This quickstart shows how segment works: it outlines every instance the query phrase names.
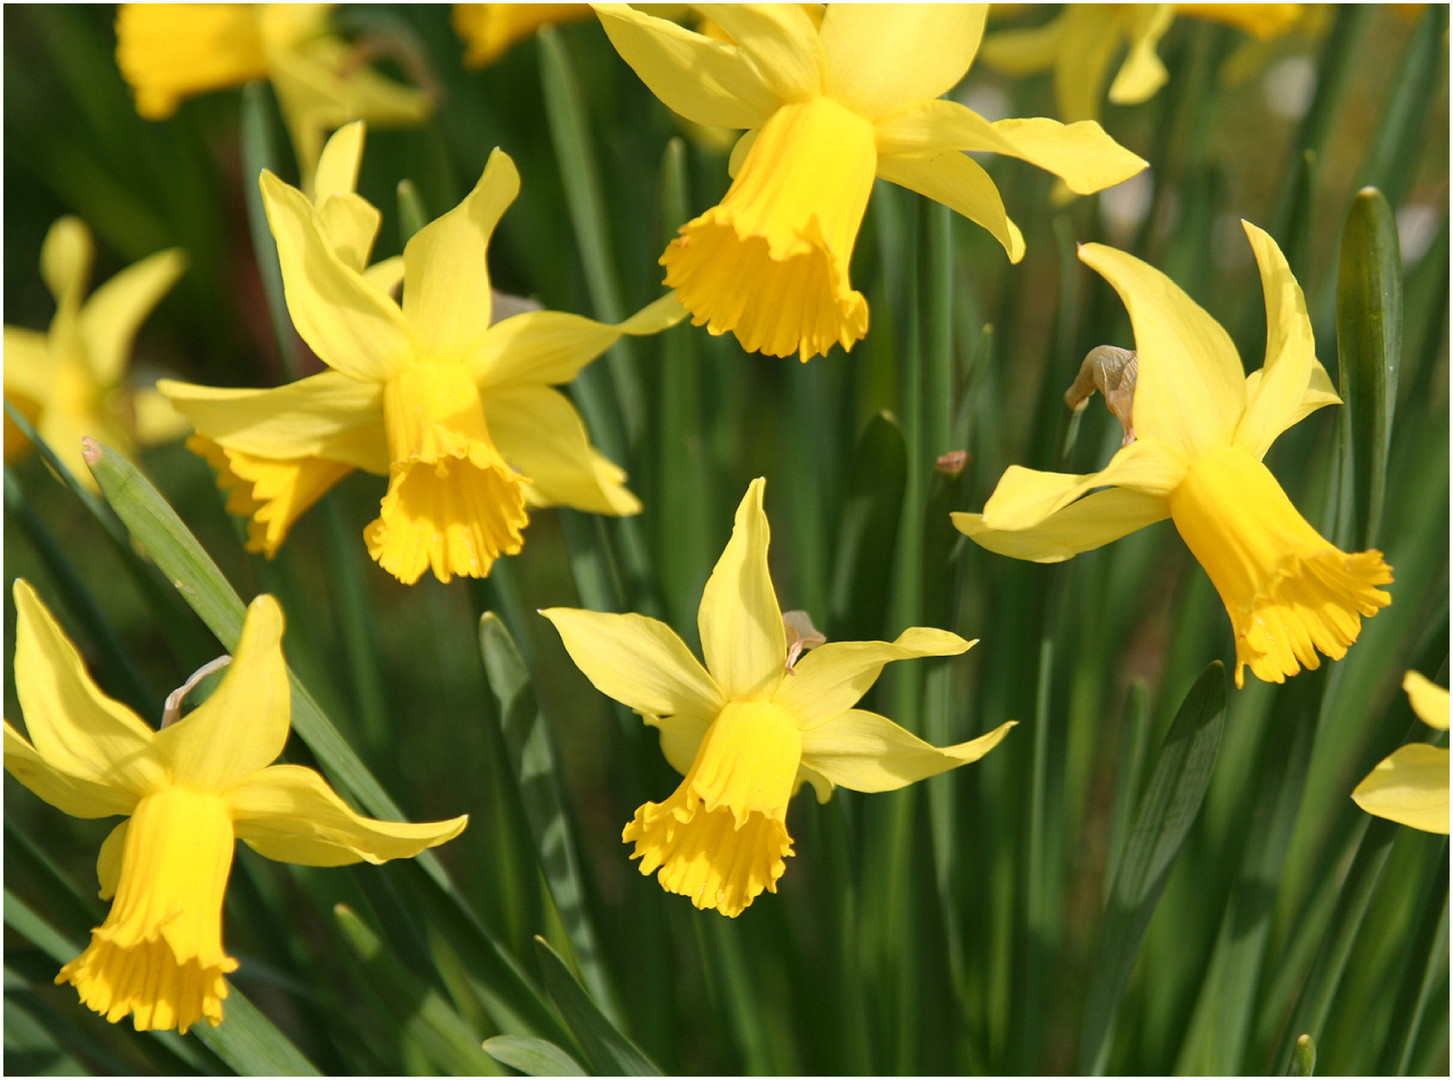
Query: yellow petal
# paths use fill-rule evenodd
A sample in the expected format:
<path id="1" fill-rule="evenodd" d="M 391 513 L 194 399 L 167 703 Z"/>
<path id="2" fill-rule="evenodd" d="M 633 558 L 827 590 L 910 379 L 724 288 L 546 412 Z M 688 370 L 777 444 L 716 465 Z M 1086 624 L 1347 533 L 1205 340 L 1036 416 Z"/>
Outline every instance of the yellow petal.
<path id="1" fill-rule="evenodd" d="M 51 398 L 54 372 L 46 334 L 9 325 L 3 327 L 3 383 L 5 396 L 18 404 L 23 401 L 37 407 L 45 405 Z"/>
<path id="2" fill-rule="evenodd" d="M 52 769 L 83 781 L 116 788 L 122 802 L 148 792 L 163 781 L 163 767 L 152 746 L 155 733 L 128 708 L 103 694 L 86 672 L 78 652 L 28 583 L 17 578 L 13 588 L 17 614 L 14 667 L 16 691 L 34 748 Z"/>
<path id="3" fill-rule="evenodd" d="M 982 514 L 952 513 L 953 525 L 980 546 L 999 554 L 1040 563 L 1060 562 L 1086 551 L 1092 550 L 1169 516 L 1169 503 L 1163 498 L 1121 488 L 1111 488 L 1082 498 L 1031 527 L 1009 531 L 994 530 L 985 525 Z"/>
<path id="4" fill-rule="evenodd" d="M 270 227 L 276 240 L 289 312 L 301 337 L 327 365 L 358 380 L 381 382 L 407 364 L 412 356 L 409 328 L 397 305 L 367 284 L 358 272 L 345 265 L 324 238 L 323 226 L 312 204 L 301 193 L 265 170 L 259 180 Z"/>
<path id="5" fill-rule="evenodd" d="M 1008 531 L 1032 528 L 1094 488 L 1113 485 L 1155 497 L 1168 496 L 1185 475 L 1186 465 L 1175 453 L 1153 439 L 1141 438 L 1118 451 L 1103 471 L 1084 475 L 1044 472 L 1013 465 L 1006 470 L 984 507 L 983 524 L 990 529 Z"/>
<path id="6" fill-rule="evenodd" d="M 988 8 L 987 4 L 830 4 L 823 18 L 821 34 L 827 57 L 827 93 L 872 120 L 916 100 L 937 98 L 957 85 L 967 71 L 979 47 Z"/>
<path id="7" fill-rule="evenodd" d="M 769 700 L 784 674 L 787 649 L 780 608 L 766 563 L 771 531 L 763 508 L 764 478 L 754 479 L 736 511 L 732 534 L 704 589 L 698 613 L 698 625 L 706 666 L 729 701 Z"/>
<path id="8" fill-rule="evenodd" d="M 1417 743 L 1401 747 L 1377 765 L 1353 791 L 1352 798 L 1362 809 L 1371 814 L 1427 832 L 1447 835 L 1449 831 L 1449 787 L 1450 753 L 1448 749 Z"/>
<path id="9" fill-rule="evenodd" d="M 1440 730 L 1449 730 L 1450 718 L 1450 696 L 1448 690 L 1438 686 L 1416 671 L 1407 671 L 1404 676 L 1402 687 L 1407 694 L 1414 713 L 1425 723 Z"/>
<path id="10" fill-rule="evenodd" d="M 463 60 L 467 67 L 480 67 L 493 63 L 515 43 L 532 34 L 541 26 L 587 18 L 593 13 L 589 4 L 513 3 L 457 3 L 453 5 L 452 27 L 468 46 Z"/>
<path id="11" fill-rule="evenodd" d="M 697 6 L 697 10 L 728 36 L 751 61 L 778 101 L 783 103 L 804 101 L 822 94 L 825 62 L 817 25 L 800 4 L 710 4 Z"/>
<path id="12" fill-rule="evenodd" d="M 942 203 L 988 230 L 1002 244 L 1012 264 L 1020 261 L 1024 254 L 1024 241 L 1020 230 L 1008 217 L 998 190 L 986 172 L 968 156 L 958 151 L 885 155 L 878 158 L 877 174 L 880 178 L 907 188 Z"/>
<path id="13" fill-rule="evenodd" d="M 914 627 L 905 631 L 893 642 L 830 642 L 806 652 L 779 685 L 773 701 L 790 711 L 800 725 L 806 728 L 830 719 L 853 707 L 872 686 L 886 664 L 893 661 L 930 656 L 960 655 L 974 644 L 950 632 L 931 628 Z"/>
<path id="14" fill-rule="evenodd" d="M 405 246 L 405 285 L 403 311 L 413 337 L 415 353 L 419 360 L 448 359 L 462 362 L 471 358 L 480 347 L 491 320 L 491 292 L 486 260 L 489 240 L 502 214 L 519 193 L 519 175 L 510 157 L 497 147 L 491 154 L 481 178 L 463 203 L 417 232 Z"/>
<path id="15" fill-rule="evenodd" d="M 123 375 L 135 336 L 141 324 L 185 269 L 187 260 L 179 249 L 169 249 L 150 256 L 126 268 L 98 288 L 84 304 L 79 317 L 80 332 L 94 377 L 102 386 L 115 386 Z"/>
<path id="16" fill-rule="evenodd" d="M 1109 90 L 1109 101 L 1119 104 L 1135 104 L 1148 100 L 1168 80 L 1168 73 L 1156 52 L 1156 47 L 1174 20 L 1175 13 L 1172 4 L 1138 5 L 1128 15 L 1125 26 L 1130 45 L 1130 49 Z"/>
<path id="17" fill-rule="evenodd" d="M 1331 405 L 1343 404 L 1320 361 L 1313 360 L 1307 387 L 1300 402 L 1284 414 L 1284 431 L 1319 409 Z M 1257 396 L 1264 369 L 1260 368 L 1248 374 L 1246 382 L 1246 393 L 1249 409 Z"/>
<path id="18" fill-rule="evenodd" d="M 280 387 L 263 390 L 206 387 L 163 379 L 156 386 L 199 432 L 221 445 L 255 456 L 279 460 L 319 457 L 351 465 L 378 474 L 387 474 L 389 459 L 383 423 L 383 386 L 329 371 Z"/>
<path id="19" fill-rule="evenodd" d="M 267 77 L 267 64 L 259 22 L 260 9 L 240 4 L 121 4 L 116 17 L 117 62 L 123 76 L 135 93 L 138 114 L 153 121 L 172 116 L 183 97 Z"/>
<path id="20" fill-rule="evenodd" d="M 22 784 L 43 800 L 72 816 L 82 818 L 97 818 L 130 813 L 139 796 L 129 790 L 106 783 L 90 780 L 53 767 L 27 740 L 6 721 L 4 725 L 4 768 Z"/>
<path id="21" fill-rule="evenodd" d="M 1262 377 L 1254 387 L 1248 386 L 1247 405 L 1235 435 L 1235 443 L 1261 458 L 1278 435 L 1303 415 L 1315 368 L 1325 380 L 1326 374 L 1315 357 L 1315 347 L 1304 296 L 1277 244 L 1269 235 L 1249 222 L 1242 222 L 1258 262 L 1266 307 L 1267 339 Z"/>
<path id="22" fill-rule="evenodd" d="M 564 505 L 589 512 L 616 515 L 639 514 L 642 504 L 624 485 L 625 473 L 590 445 L 582 420 L 569 400 L 562 393 L 546 386 L 522 386 L 486 397 L 484 403 L 487 424 L 501 455 L 530 482 L 524 493 L 532 506 Z"/>
<path id="23" fill-rule="evenodd" d="M 1065 24 L 1054 66 L 1055 96 L 1061 119 L 1067 123 L 1098 119 L 1111 65 L 1122 44 L 1122 26 L 1125 14 L 1107 5 L 1085 4 L 1067 6 L 1061 17 Z"/>
<path id="24" fill-rule="evenodd" d="M 368 284 L 380 292 L 395 298 L 404 277 L 404 262 L 401 255 L 381 260 L 367 267 L 363 272 L 363 277 Z"/>
<path id="25" fill-rule="evenodd" d="M 983 63 L 994 69 L 1010 75 L 1026 75 L 1049 69 L 1059 54 L 1065 34 L 1067 11 L 1038 26 L 1021 29 L 1001 30 L 989 35 L 983 42 L 980 57 Z"/>
<path id="26" fill-rule="evenodd" d="M 970 741 L 943 748 L 934 747 L 883 716 L 860 710 L 850 710 L 827 722 L 802 732 L 802 761 L 832 783 L 866 793 L 892 790 L 980 759 L 997 745 L 1016 722 L 1010 721 L 991 732 Z"/>
<path id="27" fill-rule="evenodd" d="M 670 292 L 621 323 L 613 325 L 562 312 L 530 311 L 508 317 L 493 326 L 470 360 L 473 375 L 482 392 L 487 394 L 511 387 L 535 384 L 556 385 L 572 380 L 580 370 L 616 342 L 622 334 L 637 336 L 654 334 L 680 322 L 688 314 Z"/>
<path id="28" fill-rule="evenodd" d="M 1229 445 L 1245 406 L 1245 374 L 1234 345 L 1224 329 L 1164 274 L 1129 254 L 1097 244 L 1080 245 L 1079 258 L 1111 283 L 1126 306 L 1134 331 L 1139 367 L 1133 413 L 1135 431 L 1139 437 L 1163 441 L 1187 460 Z"/>
<path id="29" fill-rule="evenodd" d="M 77 311 L 88 286 L 94 250 L 90 231 L 79 218 L 67 216 L 57 220 L 48 231 L 42 246 L 41 259 L 41 273 L 58 307 Z"/>
<path id="30" fill-rule="evenodd" d="M 215 692 L 193 712 L 155 735 L 156 749 L 168 764 L 176 782 L 199 790 L 222 791 L 249 774 L 265 767 L 281 753 L 290 729 L 291 690 L 282 651 L 283 614 L 275 598 L 265 594 L 257 597 L 249 606 L 234 657 Z"/>
<path id="31" fill-rule="evenodd" d="M 468 823 L 467 815 L 440 822 L 412 823 L 389 822 L 363 817 L 349 808 L 321 775 L 312 769 L 291 765 L 274 765 L 250 776 L 227 792 L 226 799 L 236 836 L 264 856 L 275 860 L 313 866 L 338 866 L 364 861 L 377 865 L 394 859 L 411 857 L 458 836 Z"/>
<path id="32" fill-rule="evenodd" d="M 666 717 L 643 715 L 644 722 L 657 729 L 660 748 L 667 761 L 678 773 L 685 775 L 690 769 L 702 741 L 712 722 L 719 713 L 719 709 L 708 713 L 679 713 Z"/>
<path id="33" fill-rule="evenodd" d="M 365 282 L 377 288 L 377 282 L 364 270 L 382 221 L 382 214 L 364 199 L 356 194 L 346 193 L 332 196 L 322 201 L 318 209 L 318 220 L 327 243 L 345 266 L 363 274 Z M 381 293 L 389 289 L 380 288 Z"/>
<path id="34" fill-rule="evenodd" d="M 314 177 L 314 204 L 321 206 L 331 197 L 354 194 L 366 137 L 366 127 L 363 121 L 359 120 L 343 125 L 329 138 L 322 151 Z"/>
<path id="35" fill-rule="evenodd" d="M 557 607 L 540 611 L 555 626 L 571 659 L 599 691 L 641 714 L 655 718 L 684 715 L 696 718 L 713 718 L 725 704 L 722 691 L 681 640 L 668 626 L 654 619 L 634 613 L 618 614 Z"/>
<path id="36" fill-rule="evenodd" d="M 698 124 L 742 129 L 760 126 L 780 103 L 762 76 L 740 48 L 691 32 L 672 22 L 631 9 L 625 5 L 593 4 L 601 23 L 617 52 L 661 101 L 674 112 Z"/>
<path id="37" fill-rule="evenodd" d="M 130 408 L 133 416 L 136 441 L 141 446 L 154 446 L 178 440 L 187 435 L 191 425 L 175 410 L 167 399 L 152 387 L 142 387 L 129 394 Z"/>

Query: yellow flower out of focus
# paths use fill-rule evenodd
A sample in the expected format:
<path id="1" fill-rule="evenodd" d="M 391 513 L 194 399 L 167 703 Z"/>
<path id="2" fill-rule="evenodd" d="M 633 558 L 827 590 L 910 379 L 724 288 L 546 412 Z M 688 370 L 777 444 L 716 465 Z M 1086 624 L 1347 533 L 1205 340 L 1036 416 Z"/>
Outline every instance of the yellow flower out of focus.
<path id="1" fill-rule="evenodd" d="M 186 257 L 176 248 L 158 252 L 123 270 L 86 298 L 94 252 L 91 234 L 79 218 L 63 217 L 50 228 L 41 251 L 41 273 L 58 307 L 47 334 L 8 325 L 4 326 L 4 396 L 32 423 L 38 434 L 82 485 L 99 491 L 81 456 L 81 439 L 89 435 L 127 457 L 134 456 L 136 444 L 150 445 L 181 437 L 187 425 L 152 388 L 129 390 L 122 386 L 131 346 L 139 327 L 185 269 Z M 4 440 L 5 461 L 12 461 L 29 449 L 29 442 L 6 417 Z"/>
<path id="2" fill-rule="evenodd" d="M 1339 660 L 1360 633 L 1361 621 L 1390 603 L 1390 594 L 1376 587 L 1392 581 L 1392 572 L 1379 551 L 1346 554 L 1321 537 L 1302 517 L 1261 460 L 1277 435 L 1316 409 L 1340 402 L 1316 356 L 1304 298 L 1278 246 L 1264 231 L 1243 222 L 1260 268 L 1268 325 L 1265 367 L 1246 377 L 1235 347 L 1223 328 L 1163 274 L 1128 254 L 1096 244 L 1081 245 L 1078 257 L 1113 285 L 1128 309 L 1135 335 L 1139 367 L 1133 402 L 1133 438 L 1101 472 L 1082 476 L 1010 467 L 979 514 L 953 514 L 954 525 L 990 551 L 1040 562 L 1059 562 L 1169 516 L 1215 586 L 1230 616 L 1236 643 L 1238 688 L 1247 664 L 1258 679 L 1277 682 L 1319 664 L 1318 651 Z"/>
<path id="3" fill-rule="evenodd" d="M 793 845 L 785 823 L 789 800 L 805 780 L 812 784 L 820 801 L 827 801 L 836 785 L 867 792 L 892 790 L 980 758 L 1001 741 L 1012 722 L 972 741 L 936 749 L 886 718 L 854 707 L 888 662 L 917 657 L 958 655 L 974 644 L 942 629 L 910 628 L 894 642 L 830 642 L 798 657 L 789 647 L 788 634 L 768 570 L 769 525 L 763 509 L 764 479 L 754 480 L 737 510 L 732 535 L 704 590 L 697 618 L 705 667 L 667 625 L 646 616 L 554 608 L 541 612 L 554 623 L 572 659 L 598 690 L 633 709 L 659 731 L 663 755 L 685 779 L 665 802 L 643 804 L 623 832 L 645 876 L 657 872 L 663 889 L 690 897 L 696 907 L 736 917 L 764 890 L 774 892 Z"/>
<path id="4" fill-rule="evenodd" d="M 849 281 L 849 261 L 876 177 L 886 179 L 944 204 L 990 231 L 1016 263 L 1025 247 L 991 178 L 965 151 L 989 151 L 1018 157 L 1057 174 L 1078 194 L 1090 194 L 1134 176 L 1147 165 L 1091 122 L 1067 127 L 1049 119 L 1011 119 L 990 123 L 963 105 L 939 97 L 961 81 L 979 48 L 986 5 L 829 5 L 820 18 L 799 5 L 720 5 L 705 9 L 725 41 L 621 5 L 596 5 L 597 15 L 618 52 L 668 108 L 695 124 L 748 130 L 733 152 L 729 169 L 734 181 L 720 204 L 683 226 L 660 260 L 694 322 L 717 336 L 730 330 L 747 351 L 809 359 L 838 344 L 848 350 L 868 332 L 868 304 Z"/>
<path id="5" fill-rule="evenodd" d="M 491 325 L 492 301 L 486 258 L 491 233 L 520 186 L 510 157 L 495 149 L 478 184 L 459 206 L 412 236 L 402 257 L 367 266 L 381 214 L 353 191 L 363 144 L 363 127 L 345 126 L 330 140 L 319 166 L 315 201 L 264 170 L 260 187 L 278 249 L 287 304 L 299 335 L 332 370 L 270 390 L 221 389 L 164 381 L 157 386 L 200 433 L 188 444 L 208 458 L 229 493 L 228 510 L 250 517 L 248 549 L 273 555 L 295 519 L 354 468 L 389 477 L 379 516 L 364 532 L 370 554 L 384 569 L 410 585 L 429 569 L 444 583 L 454 575 L 485 577 L 498 556 L 520 551 L 530 506 L 564 505 L 597 513 L 627 515 L 639 512 L 640 502 L 622 485 L 626 475 L 591 446 L 576 408 L 554 386 L 568 381 L 624 334 L 651 334 L 680 321 L 685 315 L 670 293 L 615 327 L 564 313 L 530 310 Z M 402 306 L 391 297 L 402 275 Z"/>
<path id="6" fill-rule="evenodd" d="M 316 770 L 293 765 L 269 765 L 282 751 L 290 729 L 290 686 L 281 648 L 283 614 L 271 596 L 259 596 L 249 607 L 233 663 L 212 696 L 183 719 L 155 731 L 123 705 L 105 696 L 87 674 L 76 650 L 27 582 L 16 580 L 15 684 L 30 739 L 4 723 L 4 767 L 33 793 L 70 815 L 83 818 L 126 817 L 103 842 L 97 863 L 101 899 L 113 899 L 111 910 L 83 953 L 63 967 L 55 981 L 74 985 L 83 1003 L 113 1023 L 131 1014 L 135 1029 L 186 1029 L 203 1019 L 214 1027 L 222 1021 L 227 974 L 238 967 L 221 942 L 223 901 L 237 838 L 268 858 L 318 867 L 410 857 L 459 835 L 468 817 L 433 823 L 390 823 L 362 817 L 349 808 Z"/>
<path id="7" fill-rule="evenodd" d="M 1009 75 L 1023 75 L 1053 69 L 1057 108 L 1065 121 L 1097 120 L 1111 64 L 1122 47 L 1127 50 L 1108 91 L 1109 102 L 1122 105 L 1138 104 L 1151 98 L 1167 80 L 1168 73 L 1156 49 L 1178 15 L 1218 22 L 1240 29 L 1263 40 L 1282 34 L 1303 18 L 1310 5 L 1294 4 L 1066 4 L 1054 18 L 1039 27 L 998 31 L 984 40 L 983 62 Z"/>
<path id="8" fill-rule="evenodd" d="M 327 30 L 332 4 L 121 4 L 116 21 L 118 67 L 135 93 L 137 112 L 146 119 L 161 120 L 171 116 L 184 98 L 261 79 L 271 79 L 308 189 L 326 134 L 351 120 L 364 120 L 376 126 L 421 124 L 433 110 L 430 95 L 384 78 L 364 63 L 360 52 Z"/>
<path id="9" fill-rule="evenodd" d="M 1422 831 L 1447 835 L 1449 831 L 1449 791 L 1450 749 L 1422 743 L 1414 743 L 1401 747 L 1378 764 L 1354 790 L 1351 797 L 1366 812 Z M 1407 671 L 1402 684 L 1416 716 L 1432 728 L 1447 732 L 1450 722 L 1450 695 L 1447 689 L 1439 687 L 1416 671 Z"/>
<path id="10" fill-rule="evenodd" d="M 465 65 L 472 67 L 491 65 L 514 45 L 543 26 L 584 19 L 591 15 L 589 4 L 512 3 L 460 4 L 453 5 L 452 23 L 455 31 L 466 43 Z"/>

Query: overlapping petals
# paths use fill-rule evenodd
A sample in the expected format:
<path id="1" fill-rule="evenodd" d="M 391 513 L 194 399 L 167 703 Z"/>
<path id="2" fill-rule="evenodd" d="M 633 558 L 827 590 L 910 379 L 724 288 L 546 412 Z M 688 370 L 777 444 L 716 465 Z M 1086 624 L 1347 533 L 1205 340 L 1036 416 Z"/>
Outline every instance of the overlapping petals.
<path id="1" fill-rule="evenodd" d="M 1449 791 L 1450 757 L 1448 748 L 1414 742 L 1400 748 L 1383 760 L 1355 787 L 1351 797 L 1365 812 L 1428 832 L 1447 835 L 1449 831 Z M 1450 719 L 1449 690 L 1438 686 L 1416 671 L 1407 671 L 1402 684 L 1417 717 L 1435 730 L 1448 731 Z"/>

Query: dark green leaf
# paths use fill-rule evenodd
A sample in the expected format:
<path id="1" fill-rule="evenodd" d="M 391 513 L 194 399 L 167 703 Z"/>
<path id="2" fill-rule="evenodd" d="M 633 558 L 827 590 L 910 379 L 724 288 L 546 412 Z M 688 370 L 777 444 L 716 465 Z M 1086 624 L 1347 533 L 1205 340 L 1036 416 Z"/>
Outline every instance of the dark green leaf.
<path id="1" fill-rule="evenodd" d="M 661 1075 L 659 1068 L 624 1034 L 615 1027 L 581 986 L 573 973 L 551 946 L 542 937 L 536 936 L 535 940 L 547 988 L 583 1051 L 586 1064 L 595 1074 L 645 1076 Z"/>

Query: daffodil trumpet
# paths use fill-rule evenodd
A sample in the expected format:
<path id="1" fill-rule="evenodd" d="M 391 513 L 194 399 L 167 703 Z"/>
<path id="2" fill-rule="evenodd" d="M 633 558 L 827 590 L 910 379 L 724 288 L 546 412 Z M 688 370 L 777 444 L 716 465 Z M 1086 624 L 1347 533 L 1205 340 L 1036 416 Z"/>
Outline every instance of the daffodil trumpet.
<path id="1" fill-rule="evenodd" d="M 1339 660 L 1359 635 L 1362 621 L 1390 603 L 1391 569 L 1377 550 L 1346 554 L 1319 535 L 1297 510 L 1261 459 L 1281 432 L 1323 406 L 1341 403 L 1315 353 L 1304 296 L 1271 236 L 1243 221 L 1260 270 L 1268 326 L 1265 365 L 1247 377 L 1228 333 L 1163 274 L 1128 254 L 1095 243 L 1081 246 L 1078 257 L 1114 286 L 1128 309 L 1135 334 L 1137 368 L 1126 443 L 1103 471 L 1083 476 L 1010 467 L 979 514 L 954 513 L 954 525 L 988 550 L 1038 562 L 1060 562 L 1169 516 L 1216 588 L 1230 617 L 1236 645 L 1236 684 L 1242 686 L 1246 666 L 1261 680 L 1277 682 L 1320 664 L 1319 653 Z"/>

